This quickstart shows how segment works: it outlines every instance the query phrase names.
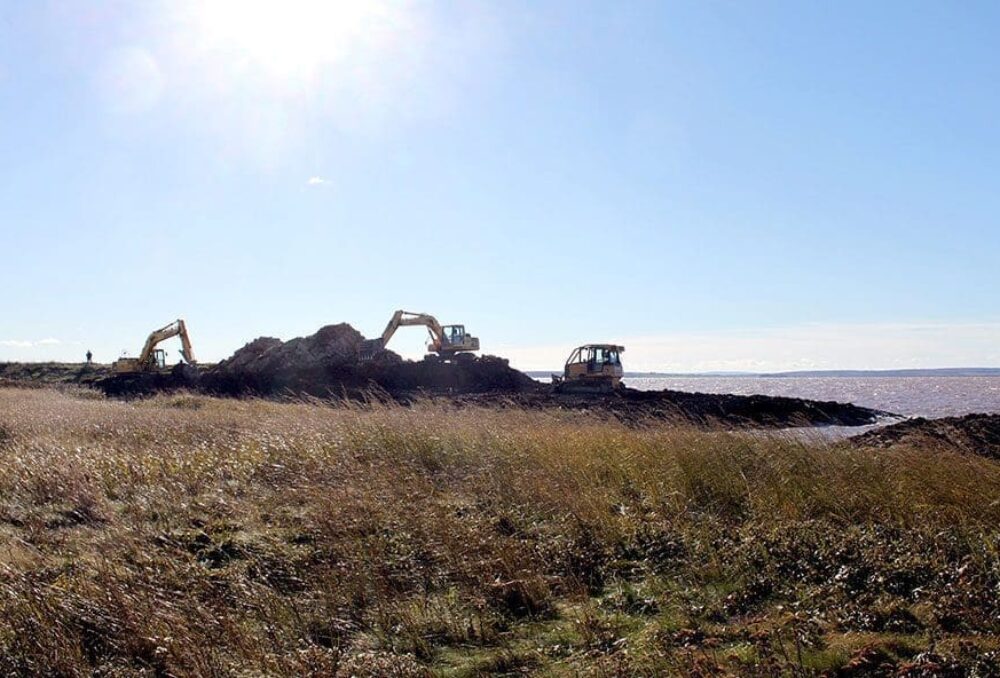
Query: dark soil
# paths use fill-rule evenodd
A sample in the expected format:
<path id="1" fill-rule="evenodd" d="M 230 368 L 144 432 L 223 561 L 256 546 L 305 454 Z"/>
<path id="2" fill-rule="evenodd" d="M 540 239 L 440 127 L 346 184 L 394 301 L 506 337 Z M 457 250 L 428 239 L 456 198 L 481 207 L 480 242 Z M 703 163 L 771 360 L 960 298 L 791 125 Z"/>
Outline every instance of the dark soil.
<path id="1" fill-rule="evenodd" d="M 9 363 L 0 363 L 0 384 L 7 382 L 23 385 L 24 382 L 35 384 L 77 384 L 91 386 L 110 374 L 110 367 L 104 364 L 66 363 L 45 362 L 41 363 Z"/>
<path id="2" fill-rule="evenodd" d="M 201 374 L 200 368 L 183 363 L 178 363 L 166 372 L 126 374 L 111 374 L 97 382 L 95 386 L 103 391 L 107 395 L 115 397 L 139 397 L 153 395 L 157 393 L 181 390 L 198 390 L 200 386 Z"/>
<path id="3" fill-rule="evenodd" d="M 359 362 L 358 356 L 364 337 L 348 324 L 323 327 L 314 335 L 285 342 L 269 337 L 259 338 L 246 345 L 205 375 L 202 386 L 205 390 L 222 395 L 255 395 L 270 396 L 293 393 L 319 396 L 340 395 L 354 397 L 378 391 L 404 399 L 416 393 L 447 395 L 462 393 L 513 393 L 539 388 L 538 382 L 510 367 L 507 360 L 492 356 L 461 356 L 452 362 L 430 357 L 421 361 L 405 361 L 392 351 L 383 351 L 370 362 Z"/>
<path id="4" fill-rule="evenodd" d="M 853 443 L 862 447 L 885 448 L 898 445 L 923 446 L 932 446 L 936 449 L 950 449 L 961 452 L 974 454 L 1000 460 L 1000 414 L 970 414 L 959 417 L 952 417 L 930 420 L 922 418 L 916 418 L 865 433 L 851 439 Z"/>
<path id="5" fill-rule="evenodd" d="M 873 424 L 886 413 L 850 404 L 758 395 L 749 396 L 695 393 L 666 390 L 660 391 L 645 391 L 623 388 L 610 394 L 558 394 L 545 390 L 497 397 L 493 394 L 458 397 L 458 403 L 508 405 L 537 409 L 546 408 L 610 413 L 626 421 L 635 422 L 652 419 L 682 421 L 707 426 L 766 428 L 839 425 L 844 426 L 858 426 Z"/>

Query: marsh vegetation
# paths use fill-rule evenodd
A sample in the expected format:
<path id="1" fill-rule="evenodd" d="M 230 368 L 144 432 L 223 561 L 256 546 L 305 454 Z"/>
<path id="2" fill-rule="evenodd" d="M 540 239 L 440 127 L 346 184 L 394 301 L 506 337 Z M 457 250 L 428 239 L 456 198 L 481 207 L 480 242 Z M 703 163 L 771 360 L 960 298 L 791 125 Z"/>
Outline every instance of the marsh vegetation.
<path id="1" fill-rule="evenodd" d="M 237 400 L 178 394 L 125 404 L 80 391 L 0 389 L 0 672 L 5 675 L 104 676 L 357 675 L 819 675 L 996 675 L 1000 665 L 1000 463 L 950 451 L 901 446 L 875 450 L 650 422 L 629 422 L 572 412 L 463 407 L 428 401 L 411 405 Z"/>

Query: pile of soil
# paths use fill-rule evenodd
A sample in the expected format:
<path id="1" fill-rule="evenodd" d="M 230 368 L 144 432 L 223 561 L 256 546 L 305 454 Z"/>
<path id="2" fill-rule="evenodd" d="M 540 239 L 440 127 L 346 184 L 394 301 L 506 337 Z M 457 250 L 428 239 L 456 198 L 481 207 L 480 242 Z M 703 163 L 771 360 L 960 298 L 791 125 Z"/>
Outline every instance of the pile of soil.
<path id="1" fill-rule="evenodd" d="M 779 428 L 805 426 L 858 426 L 874 424 L 888 413 L 845 403 L 814 401 L 792 398 L 757 395 L 748 396 L 683 392 L 667 390 L 648 391 L 623 388 L 609 394 L 557 394 L 547 390 L 497 397 L 491 394 L 456 398 L 459 404 L 526 407 L 536 409 L 557 409 L 609 413 L 627 422 L 636 423 L 648 420 L 664 420 L 691 423 L 702 426 L 732 428 Z"/>
<path id="2" fill-rule="evenodd" d="M 509 367 L 508 360 L 492 356 L 461 356 L 454 362 L 431 358 L 420 361 L 405 361 L 392 351 L 382 350 L 371 361 L 360 362 L 358 358 L 364 337 L 350 325 L 344 323 L 323 327 L 313 335 L 284 342 L 270 337 L 259 338 L 249 343 L 203 376 L 201 386 L 210 392 L 227 395 L 259 395 L 270 396 L 291 393 L 321 396 L 334 395 L 355 396 L 373 389 L 404 399 L 417 393 L 430 394 L 483 393 L 499 392 L 514 393 L 540 386 L 533 379 Z"/>
<path id="3" fill-rule="evenodd" d="M 311 336 L 295 338 L 285 342 L 272 337 L 261 337 L 247 344 L 217 366 L 217 371 L 229 373 L 245 373 L 262 374 L 283 372 L 287 370 L 321 365 L 356 364 L 360 346 L 364 339 L 363 335 L 347 323 L 324 326 Z"/>
<path id="4" fill-rule="evenodd" d="M 920 446 L 927 447 L 932 446 L 936 449 L 950 449 L 961 452 L 974 454 L 994 459 L 1000 459 L 1000 414 L 970 414 L 959 417 L 950 417 L 930 420 L 922 418 L 911 419 L 857 436 L 851 439 L 856 446 L 874 448 L 886 448 L 898 445 Z"/>
<path id="5" fill-rule="evenodd" d="M 364 385 L 365 381 L 358 371 L 357 355 L 363 336 L 348 324 L 341 324 L 324 326 L 312 336 L 296 338 L 286 342 L 272 337 L 260 337 L 250 342 L 203 376 L 202 387 L 212 392 L 227 395 L 274 395 L 290 392 L 319 395 L 337 391 L 342 388 Z"/>

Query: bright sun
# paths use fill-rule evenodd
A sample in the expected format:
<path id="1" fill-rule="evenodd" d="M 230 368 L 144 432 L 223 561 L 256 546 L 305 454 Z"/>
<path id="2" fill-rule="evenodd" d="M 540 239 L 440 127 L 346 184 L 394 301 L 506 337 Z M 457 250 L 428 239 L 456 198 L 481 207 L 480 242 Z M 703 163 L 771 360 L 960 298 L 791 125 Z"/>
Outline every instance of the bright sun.
<path id="1" fill-rule="evenodd" d="M 203 48 L 221 55 L 238 67 L 258 69 L 263 73 L 276 78 L 305 79 L 313 77 L 322 68 L 343 61 L 357 51 L 368 51 L 379 44 L 391 31 L 395 16 L 391 6 L 381 1 L 341 0 L 203 0 L 194 4 L 194 19 Z"/>

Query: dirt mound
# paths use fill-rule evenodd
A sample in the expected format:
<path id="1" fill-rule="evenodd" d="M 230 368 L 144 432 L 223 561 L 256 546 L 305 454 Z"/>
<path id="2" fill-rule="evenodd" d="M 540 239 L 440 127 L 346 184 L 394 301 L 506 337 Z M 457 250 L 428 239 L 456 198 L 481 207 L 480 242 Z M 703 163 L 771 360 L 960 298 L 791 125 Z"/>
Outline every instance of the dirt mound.
<path id="1" fill-rule="evenodd" d="M 864 447 L 886 448 L 898 445 L 907 445 L 950 449 L 1000 460 L 1000 414 L 970 414 L 960 417 L 952 417 L 930 420 L 922 418 L 911 419 L 857 436 L 851 439 L 854 444 Z"/>
<path id="2" fill-rule="evenodd" d="M 325 326 L 311 336 L 296 338 L 287 342 L 271 337 L 261 337 L 247 344 L 217 366 L 217 371 L 228 373 L 249 373 L 260 374 L 278 372 L 292 368 L 312 367 L 323 364 L 344 364 L 356 362 L 358 351 L 364 337 L 347 323 Z"/>
<path id="3" fill-rule="evenodd" d="M 203 384 L 208 390 L 226 394 L 247 394 L 272 395 L 287 391 L 318 394 L 325 394 L 345 386 L 354 387 L 366 381 L 358 374 L 357 355 L 363 336 L 347 323 L 325 326 L 312 335 L 293 339 L 285 342 L 273 337 L 260 337 L 247 344 L 206 374 Z"/>
<path id="4" fill-rule="evenodd" d="M 364 337 L 347 323 L 323 327 L 313 335 L 284 342 L 274 338 L 262 337 L 249 343 L 206 375 L 202 385 L 212 392 L 235 395 L 242 394 L 276 395 L 290 392 L 317 395 L 353 395 L 376 387 L 402 399 L 416 393 L 458 393 L 515 392 L 540 386 L 533 379 L 511 368 L 506 360 L 490 356 L 459 356 L 454 362 L 431 358 L 420 361 L 405 361 L 392 351 L 380 351 L 372 361 L 360 362 L 358 358 Z"/>
<path id="5" fill-rule="evenodd" d="M 278 348 L 284 344 L 281 340 L 273 337 L 259 337 L 238 350 L 229 358 L 223 361 L 218 365 L 217 369 L 230 372 L 245 371 L 253 371 L 262 369 L 263 359 L 268 352 Z"/>

